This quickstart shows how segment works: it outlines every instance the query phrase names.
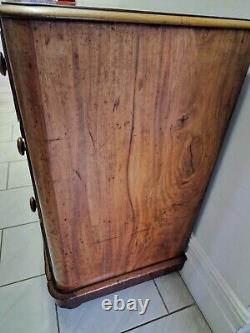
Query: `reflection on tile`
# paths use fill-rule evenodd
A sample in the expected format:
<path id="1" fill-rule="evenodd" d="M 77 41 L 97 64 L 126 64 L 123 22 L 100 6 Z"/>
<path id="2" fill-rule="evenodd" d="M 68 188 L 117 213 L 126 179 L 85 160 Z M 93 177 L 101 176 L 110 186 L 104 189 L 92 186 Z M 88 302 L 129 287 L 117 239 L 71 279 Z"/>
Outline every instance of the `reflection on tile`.
<path id="1" fill-rule="evenodd" d="M 17 146 L 16 141 L 12 141 L 10 142 L 0 142 L 0 162 L 16 161 L 20 160 L 24 160 L 26 159 L 26 155 L 22 156 L 19 153 L 17 149 Z"/>
<path id="2" fill-rule="evenodd" d="M 12 126 L 11 124 L 7 124 L 5 125 L 1 125 L 0 128 L 0 142 L 7 142 L 11 140 L 12 140 Z"/>
<path id="3" fill-rule="evenodd" d="M 0 228 L 14 226 L 34 221 L 38 221 L 38 217 L 37 214 L 32 212 L 29 205 L 29 200 L 32 195 L 33 197 L 33 190 L 31 186 L 23 188 L 13 189 L 5 191 L 0 191 L 0 217 L 1 215 L 0 224 Z"/>
<path id="4" fill-rule="evenodd" d="M 77 308 L 72 310 L 58 309 L 59 315 L 59 321 L 61 333 L 87 333 L 91 332 L 100 333 L 106 332 L 111 333 L 117 333 L 148 321 L 166 314 L 167 312 L 155 287 L 153 281 L 149 281 L 133 287 L 115 293 L 83 304 Z M 114 311 L 113 309 L 109 311 L 104 311 L 101 306 L 103 300 L 107 298 L 111 299 L 113 301 L 115 294 L 126 300 L 133 298 L 136 299 L 140 298 L 144 300 L 147 298 L 150 299 L 149 305 L 144 315 L 139 315 L 138 312 L 125 310 L 126 311 Z"/>
<path id="5" fill-rule="evenodd" d="M 0 287 L 0 332 L 7 333 L 58 333 L 57 328 L 56 316 L 54 303 L 47 291 L 46 282 L 44 276 L 32 279 L 4 287 Z"/>
<path id="6" fill-rule="evenodd" d="M 137 333 L 195 333 L 212 333 L 209 327 L 200 312 L 196 306 L 192 306 L 188 308 L 153 322 L 133 330 L 130 332 Z"/>
<path id="7" fill-rule="evenodd" d="M 0 163 L 0 190 L 5 190 L 7 185 L 7 181 L 8 167 L 8 163 Z"/>
<path id="8" fill-rule="evenodd" d="M 155 281 L 161 294 L 168 309 L 170 313 L 171 312 L 192 304 L 194 303 L 194 301 L 183 281 L 179 274 L 175 272 L 155 279 Z"/>
<path id="9" fill-rule="evenodd" d="M 31 178 L 28 166 L 28 162 L 26 160 L 22 161 L 10 162 L 9 171 L 8 188 L 13 188 L 27 186 L 31 185 Z"/>
<path id="10" fill-rule="evenodd" d="M 0 285 L 11 283 L 42 274 L 44 273 L 43 246 L 42 237 L 39 222 L 11 228 L 5 229 L 3 233 L 2 249 L 0 269 Z"/>

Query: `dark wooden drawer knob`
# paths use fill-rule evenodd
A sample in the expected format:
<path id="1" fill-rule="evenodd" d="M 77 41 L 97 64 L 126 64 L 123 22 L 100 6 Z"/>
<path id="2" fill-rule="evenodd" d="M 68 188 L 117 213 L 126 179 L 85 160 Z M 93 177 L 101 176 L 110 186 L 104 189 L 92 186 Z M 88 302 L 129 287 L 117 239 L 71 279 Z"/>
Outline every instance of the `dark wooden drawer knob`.
<path id="1" fill-rule="evenodd" d="M 6 74 L 7 68 L 4 56 L 3 55 L 1 51 L 0 53 L 0 72 L 4 77 Z"/>
<path id="2" fill-rule="evenodd" d="M 21 137 L 20 136 L 17 140 L 17 144 L 18 152 L 22 155 L 26 154 L 25 153 L 26 148 L 25 146 L 25 142 L 23 138 Z"/>
<path id="3" fill-rule="evenodd" d="M 30 207 L 33 213 L 34 212 L 35 212 L 37 208 L 37 206 L 36 201 L 34 197 L 31 197 L 30 200 Z"/>

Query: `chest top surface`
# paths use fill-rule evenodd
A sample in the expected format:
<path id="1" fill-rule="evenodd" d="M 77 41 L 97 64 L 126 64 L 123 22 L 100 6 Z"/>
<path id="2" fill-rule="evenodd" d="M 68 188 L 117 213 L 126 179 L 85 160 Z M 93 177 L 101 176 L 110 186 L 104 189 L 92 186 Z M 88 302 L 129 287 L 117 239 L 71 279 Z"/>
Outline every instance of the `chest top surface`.
<path id="1" fill-rule="evenodd" d="M 14 4 L 38 6 L 36 5 L 49 6 L 83 8 L 117 10 L 135 11 L 167 14 L 190 15 L 206 16 L 210 17 L 229 18 L 242 19 L 246 20 L 250 19 L 250 2 L 245 0 L 238 0 L 237 2 L 233 0 L 227 0 L 227 4 L 225 6 L 225 1 L 221 0 L 191 0 L 185 1 L 181 0 L 169 1 L 140 0 L 136 1 L 128 0 L 83 0 L 74 0 L 76 1 L 69 0 L 65 1 L 57 0 L 2 0 L 2 4 Z"/>
<path id="2" fill-rule="evenodd" d="M 243 0 L 238 1 L 228 0 L 226 7 L 224 1 L 198 0 L 190 0 L 184 2 L 180 0 L 172 1 L 157 1 L 149 0 L 145 1 L 119 0 L 77 0 L 73 1 L 49 0 L 3 0 L 0 9 L 0 16 L 3 17 L 9 16 L 13 17 L 38 18 L 69 19 L 103 21 L 134 23 L 175 25 L 186 26 L 196 26 L 225 28 L 250 29 L 250 2 Z"/>

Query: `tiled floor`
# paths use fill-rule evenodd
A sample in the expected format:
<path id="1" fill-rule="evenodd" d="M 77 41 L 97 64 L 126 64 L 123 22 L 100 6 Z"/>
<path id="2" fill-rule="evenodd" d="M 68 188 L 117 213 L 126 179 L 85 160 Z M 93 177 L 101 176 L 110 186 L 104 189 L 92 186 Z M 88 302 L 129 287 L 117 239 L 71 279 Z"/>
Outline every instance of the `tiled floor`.
<path id="1" fill-rule="evenodd" d="M 48 295 L 44 273 L 41 233 L 37 215 L 31 212 L 28 204 L 32 191 L 31 183 L 26 160 L 17 153 L 16 140 L 19 131 L 7 79 L 1 76 L 0 81 L 0 332 L 7 333 L 83 333 L 87 332 L 106 333 L 132 332 L 137 333 L 162 333 L 166 332 L 173 333 L 207 333 L 211 331 L 193 300 L 178 273 L 173 273 L 116 293 L 120 298 L 151 299 L 145 315 L 140 315 L 136 312 L 128 311 L 104 311 L 101 307 L 101 299 L 90 301 L 73 310 L 60 309 L 55 306 L 52 298 Z M 107 296 L 112 300 L 114 295 Z"/>

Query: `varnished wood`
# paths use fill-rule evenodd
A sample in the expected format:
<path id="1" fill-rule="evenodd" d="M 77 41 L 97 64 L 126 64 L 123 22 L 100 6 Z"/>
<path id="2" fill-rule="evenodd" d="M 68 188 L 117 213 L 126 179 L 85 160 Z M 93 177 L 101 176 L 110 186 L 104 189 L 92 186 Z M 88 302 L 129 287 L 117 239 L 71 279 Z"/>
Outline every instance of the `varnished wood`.
<path id="1" fill-rule="evenodd" d="M 0 53 L 0 75 L 1 73 L 4 77 L 6 74 L 7 69 L 4 57 L 1 51 Z"/>
<path id="2" fill-rule="evenodd" d="M 183 266 L 186 259 L 185 256 L 181 256 L 159 263 L 128 273 L 126 273 L 120 276 L 103 281 L 97 283 L 89 286 L 84 287 L 74 291 L 62 292 L 56 288 L 56 285 L 51 272 L 46 250 L 44 254 L 45 262 L 45 270 L 47 278 L 48 288 L 49 291 L 56 301 L 57 305 L 64 308 L 74 308 L 78 306 L 83 302 L 84 302 L 109 294 L 152 279 L 166 274 L 175 270 L 180 270 Z"/>
<path id="3" fill-rule="evenodd" d="M 191 28 L 141 25 L 132 24 L 18 20 L 3 18 L 2 25 L 26 138 L 26 147 L 28 151 L 39 198 L 55 289 L 68 294 L 74 290 L 86 290 L 90 285 L 101 283 L 108 285 L 111 280 L 137 271 L 183 255 L 192 227 L 197 212 L 215 162 L 224 133 L 248 67 L 250 50 L 250 32 L 244 30 Z"/>
<path id="4" fill-rule="evenodd" d="M 66 4 L 66 7 L 60 6 L 39 6 L 11 5 L 5 4 L 0 7 L 0 16 L 4 17 L 13 17 L 31 19 L 38 19 L 42 18 L 49 19 L 63 19 L 74 20 L 97 21 L 113 22 L 134 23 L 146 24 L 167 25 L 184 26 L 207 27 L 237 29 L 250 29 L 250 20 L 235 19 L 198 16 L 191 16 L 143 12 L 129 11 L 107 10 L 80 8 L 69 7 L 69 4 Z"/>

